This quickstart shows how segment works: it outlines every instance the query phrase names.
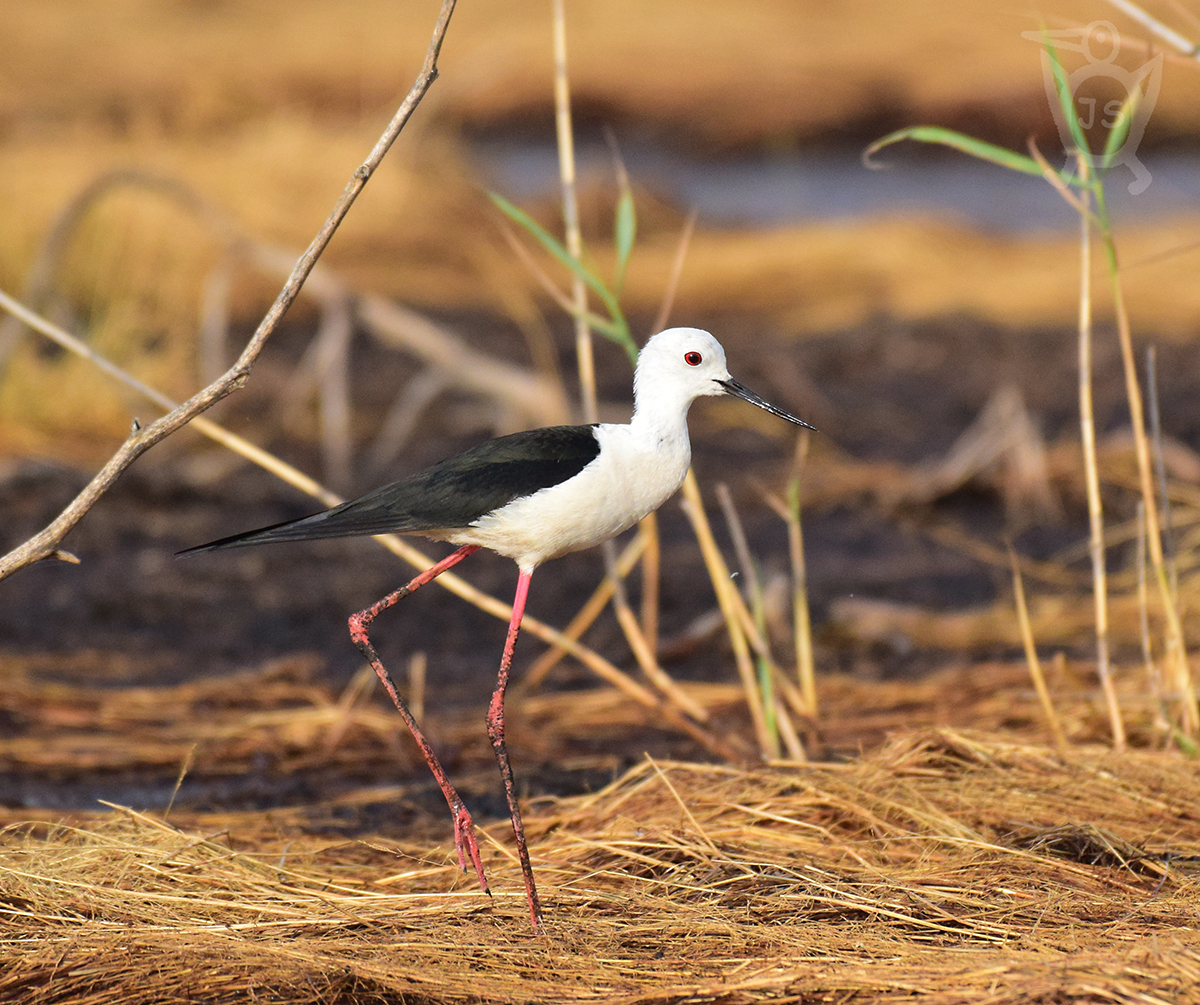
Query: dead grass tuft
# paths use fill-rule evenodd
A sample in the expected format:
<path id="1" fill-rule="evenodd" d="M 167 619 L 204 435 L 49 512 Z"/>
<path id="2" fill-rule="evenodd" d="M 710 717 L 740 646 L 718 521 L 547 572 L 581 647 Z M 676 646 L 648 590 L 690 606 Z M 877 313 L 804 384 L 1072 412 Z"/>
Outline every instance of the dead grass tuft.
<path id="1" fill-rule="evenodd" d="M 1193 766 L 1170 754 L 1073 754 L 1064 760 L 1047 749 L 977 734 L 933 730 L 901 733 L 876 753 L 853 763 L 752 770 L 647 760 L 595 795 L 547 802 L 526 821 L 548 908 L 546 935 L 532 936 L 503 824 L 489 829 L 495 898 L 485 898 L 452 867 L 447 850 L 382 840 L 330 841 L 266 814 L 193 816 L 177 823 L 126 810 L 81 815 L 67 822 L 31 822 L 9 812 L 0 835 L 0 1000 L 28 1000 L 52 987 L 56 1003 L 184 1000 L 309 1002 L 401 996 L 410 1001 L 750 1002 L 785 999 L 956 1002 L 1179 1002 L 1200 1000 L 1200 940 L 1194 927 L 1200 896 L 1192 869 L 1200 848 L 1199 787 Z"/>

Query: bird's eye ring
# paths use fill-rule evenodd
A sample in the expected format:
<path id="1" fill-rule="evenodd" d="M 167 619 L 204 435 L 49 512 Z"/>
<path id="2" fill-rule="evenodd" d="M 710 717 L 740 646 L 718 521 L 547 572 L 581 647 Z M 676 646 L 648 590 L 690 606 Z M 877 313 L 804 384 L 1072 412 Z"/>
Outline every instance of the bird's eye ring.
<path id="1" fill-rule="evenodd" d="M 692 351 L 685 353 L 684 358 L 685 362 L 690 366 L 698 366 L 702 361 L 702 357 L 699 352 Z"/>

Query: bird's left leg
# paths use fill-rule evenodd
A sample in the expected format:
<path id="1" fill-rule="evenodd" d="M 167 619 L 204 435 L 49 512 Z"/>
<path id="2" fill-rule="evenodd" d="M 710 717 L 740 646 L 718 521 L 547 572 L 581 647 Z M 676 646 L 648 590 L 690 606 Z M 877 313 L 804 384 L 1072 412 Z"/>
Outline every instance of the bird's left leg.
<path id="1" fill-rule="evenodd" d="M 455 844 L 461 868 L 466 871 L 468 857 L 474 867 L 484 892 L 489 892 L 474 832 L 473 821 L 461 798 L 450 782 L 435 753 L 401 696 L 368 637 L 368 627 L 376 616 L 476 551 L 478 545 L 466 545 L 370 607 L 349 617 L 349 628 L 352 639 L 373 668 L 411 732 L 451 809 L 454 824 Z"/>
<path id="2" fill-rule="evenodd" d="M 532 573 L 521 570 L 519 575 L 510 623 L 495 690 L 488 710 L 487 727 L 502 777 L 517 845 L 534 931 L 540 929 L 542 912 L 528 853 L 526 839 L 518 804 L 514 779 L 504 738 L 504 698 L 517 637 L 522 619 Z"/>

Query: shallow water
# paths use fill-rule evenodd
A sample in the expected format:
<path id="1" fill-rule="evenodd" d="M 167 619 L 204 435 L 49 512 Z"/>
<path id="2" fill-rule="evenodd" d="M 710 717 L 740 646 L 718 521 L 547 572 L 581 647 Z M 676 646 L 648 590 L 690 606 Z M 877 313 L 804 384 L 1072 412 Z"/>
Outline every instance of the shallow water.
<path id="1" fill-rule="evenodd" d="M 621 151 L 633 181 L 654 191 L 681 207 L 697 209 L 701 222 L 711 226 L 762 227 L 903 213 L 931 214 L 983 229 L 1009 233 L 1075 229 L 1078 217 L 1048 184 L 962 155 L 914 156 L 911 149 L 893 148 L 876 156 L 880 171 L 864 167 L 859 150 L 799 152 L 776 156 L 702 160 L 658 144 L 634 143 Z M 1121 165 L 1110 172 L 1107 194 L 1112 218 L 1127 222 L 1149 222 L 1200 209 L 1200 157 L 1184 153 L 1150 155 L 1143 159 L 1153 181 L 1136 197 L 1127 191 L 1134 175 Z M 477 165 L 489 184 L 510 197 L 524 199 L 554 192 L 558 184 L 557 155 L 553 144 L 537 140 L 490 138 L 477 140 L 471 146 Z M 613 183 L 612 156 L 604 142 L 580 142 L 576 154 L 580 179 Z"/>

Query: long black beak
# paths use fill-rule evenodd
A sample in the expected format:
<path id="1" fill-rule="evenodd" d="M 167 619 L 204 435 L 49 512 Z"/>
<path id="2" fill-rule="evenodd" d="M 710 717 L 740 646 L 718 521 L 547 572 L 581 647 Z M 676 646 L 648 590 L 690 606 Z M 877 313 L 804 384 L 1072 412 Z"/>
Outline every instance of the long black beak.
<path id="1" fill-rule="evenodd" d="M 817 431 L 815 427 L 770 403 L 735 380 L 731 378 L 717 381 L 727 392 L 743 399 L 775 415 L 802 427 Z"/>

